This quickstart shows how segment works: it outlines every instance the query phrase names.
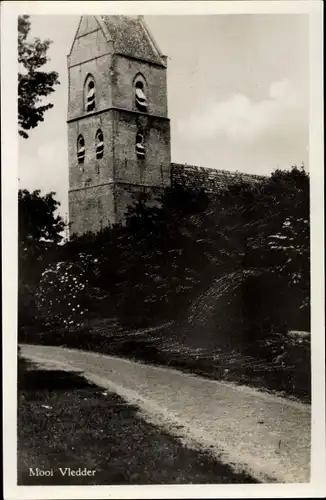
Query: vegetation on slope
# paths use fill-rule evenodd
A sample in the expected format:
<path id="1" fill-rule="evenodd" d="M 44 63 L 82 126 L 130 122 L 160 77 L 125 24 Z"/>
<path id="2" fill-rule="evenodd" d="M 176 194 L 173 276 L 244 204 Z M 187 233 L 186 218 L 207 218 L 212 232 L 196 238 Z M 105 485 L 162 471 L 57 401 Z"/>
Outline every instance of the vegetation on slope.
<path id="1" fill-rule="evenodd" d="M 276 171 L 262 183 L 253 184 L 242 182 L 230 185 L 214 195 L 208 194 L 200 189 L 188 189 L 181 184 L 165 190 L 159 207 L 148 206 L 146 198 L 140 199 L 130 211 L 125 226 L 115 226 L 96 234 L 88 234 L 62 245 L 55 245 L 38 256 L 37 280 L 34 275 L 32 301 L 28 310 L 30 318 L 40 333 L 43 324 L 47 342 L 58 343 L 58 334 L 64 344 L 74 338 L 76 348 L 95 343 L 88 338 L 92 323 L 99 318 L 110 320 L 114 317 L 123 331 L 153 327 L 172 321 L 174 325 L 166 335 L 194 348 L 200 347 L 208 349 L 222 348 L 269 361 L 283 355 L 287 347 L 286 335 L 289 330 L 310 330 L 309 215 L 309 177 L 303 168 L 295 168 L 288 171 Z M 26 328 L 27 320 L 21 307 L 21 338 L 27 341 Z M 284 335 L 284 343 L 277 340 L 279 334 Z M 131 355 L 134 348 L 125 348 Z M 278 345 L 278 350 L 272 349 L 271 345 Z"/>

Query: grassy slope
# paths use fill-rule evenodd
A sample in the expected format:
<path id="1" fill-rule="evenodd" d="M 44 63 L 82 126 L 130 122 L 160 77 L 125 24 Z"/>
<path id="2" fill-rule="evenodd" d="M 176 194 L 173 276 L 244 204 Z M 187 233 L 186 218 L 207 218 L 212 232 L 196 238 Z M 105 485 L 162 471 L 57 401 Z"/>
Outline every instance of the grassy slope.
<path id="1" fill-rule="evenodd" d="M 243 300 L 246 289 L 242 286 L 253 273 L 249 271 L 240 271 L 226 275 L 213 281 L 211 285 L 199 295 L 182 317 L 176 322 L 153 328 L 132 331 L 130 327 L 124 327 L 114 318 L 99 318 L 86 321 L 84 327 L 67 330 L 55 328 L 50 332 L 48 328 L 32 331 L 21 329 L 19 336 L 21 342 L 64 346 L 126 357 L 150 363 L 170 366 L 210 378 L 243 384 L 297 398 L 305 402 L 310 402 L 311 383 L 310 378 L 310 339 L 280 334 L 261 335 L 260 339 L 250 340 L 247 336 L 248 332 L 255 331 L 255 324 L 248 323 Z M 281 299 L 276 299 L 274 293 L 275 302 L 274 306 L 278 309 Z M 255 309 L 252 304 L 249 309 Z M 268 311 L 264 311 L 264 318 Z"/>
<path id="2" fill-rule="evenodd" d="M 304 402 L 310 403 L 310 340 L 281 336 L 279 340 L 274 339 L 274 343 L 279 343 L 285 346 L 286 359 L 278 360 L 276 355 L 269 361 L 259 356 L 246 355 L 227 346 L 199 348 L 187 335 L 183 335 L 182 326 L 170 324 L 148 329 L 130 331 L 111 321 L 106 319 L 90 322 L 85 328 L 80 330 L 60 331 L 27 332 L 19 338 L 22 343 L 32 343 L 48 345 L 58 345 L 125 357 L 145 362 L 173 367 L 178 369 L 210 378 L 243 384 L 278 393 L 285 396 L 298 398 Z M 272 352 L 273 347 L 272 343 L 266 348 Z"/>
<path id="3" fill-rule="evenodd" d="M 152 425 L 147 423 L 137 415 L 137 408 L 128 405 L 117 395 L 105 392 L 77 375 L 59 371 L 41 370 L 21 360 L 19 365 L 18 418 L 18 485 L 89 484 L 175 484 L 198 483 L 254 483 L 253 479 L 244 474 L 236 474 L 227 466 L 217 462 L 207 454 L 185 448 L 177 438 L 171 437 Z M 95 477 L 63 477 L 57 469 L 61 467 L 96 469 Z M 54 477 L 30 477 L 28 473 L 29 466 L 47 469 L 54 469 Z"/>

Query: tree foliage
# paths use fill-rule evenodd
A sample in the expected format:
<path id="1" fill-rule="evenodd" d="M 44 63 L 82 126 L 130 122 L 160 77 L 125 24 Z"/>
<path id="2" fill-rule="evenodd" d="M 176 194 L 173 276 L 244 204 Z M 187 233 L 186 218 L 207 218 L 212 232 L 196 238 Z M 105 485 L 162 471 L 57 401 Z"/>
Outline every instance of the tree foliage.
<path id="1" fill-rule="evenodd" d="M 39 190 L 31 192 L 25 189 L 18 192 L 18 226 L 19 248 L 19 272 L 22 279 L 29 281 L 35 281 L 38 277 L 38 269 L 45 265 L 49 255 L 49 251 L 54 251 L 63 238 L 62 233 L 65 225 L 60 215 L 55 214 L 60 204 L 54 197 L 55 193 L 51 192 L 42 196 Z"/>
<path id="2" fill-rule="evenodd" d="M 250 330 L 265 331 L 273 325 L 290 325 L 297 322 L 307 325 L 309 313 L 309 175 L 303 170 L 296 167 L 289 171 L 276 171 L 262 183 L 252 184 L 241 182 L 227 186 L 218 193 L 209 195 L 201 189 L 188 189 L 184 186 L 177 185 L 165 190 L 158 206 L 149 206 L 145 195 L 130 209 L 125 226 L 117 225 L 95 234 L 88 234 L 73 239 L 67 244 L 58 248 L 57 261 L 82 265 L 83 271 L 83 280 L 87 280 L 87 288 L 79 290 L 81 295 L 84 289 L 88 297 L 88 311 L 98 316 L 117 316 L 121 321 L 135 326 L 151 324 L 180 317 L 180 312 L 187 311 L 193 300 L 215 280 L 228 274 L 244 270 L 258 271 L 257 278 L 250 279 L 243 289 L 247 302 L 243 303 L 244 322 L 251 326 Z M 52 291 L 63 286 L 61 272 L 58 268 L 52 275 L 51 282 L 43 280 L 42 296 L 52 297 L 56 294 Z M 304 316 L 298 314 L 300 307 L 306 311 Z M 83 255 L 83 266 L 79 255 Z M 53 288 L 46 293 L 46 287 Z M 47 311 L 51 310 L 47 302 Z"/>
<path id="3" fill-rule="evenodd" d="M 50 264 L 42 273 L 41 278 L 35 293 L 36 303 L 39 310 L 44 315 L 43 321 L 46 327 L 51 327 L 58 325 L 68 328 L 72 326 L 81 326 L 88 310 L 88 281 L 85 276 L 89 263 L 85 255 L 79 255 L 75 262 L 58 262 Z"/>
<path id="4" fill-rule="evenodd" d="M 19 133 L 23 138 L 28 138 L 27 130 L 34 128 L 44 120 L 44 112 L 53 107 L 53 103 L 44 103 L 44 98 L 54 92 L 54 86 L 59 84 L 58 76 L 57 72 L 53 71 L 48 72 L 41 69 L 48 61 L 47 52 L 51 42 L 50 40 L 41 41 L 38 37 L 29 42 L 28 38 L 31 27 L 30 18 L 26 15 L 18 17 L 18 61 L 19 65 L 18 82 L 18 115 Z"/>
<path id="5" fill-rule="evenodd" d="M 56 212 L 60 204 L 54 197 L 52 192 L 42 196 L 39 190 L 31 192 L 27 190 L 19 190 L 18 197 L 18 245 L 19 259 L 18 274 L 19 282 L 18 290 L 19 324 L 34 322 L 37 314 L 35 299 L 35 293 L 43 271 L 53 262 L 57 260 L 57 254 L 58 246 L 62 239 L 62 232 L 65 226 L 61 217 Z"/>

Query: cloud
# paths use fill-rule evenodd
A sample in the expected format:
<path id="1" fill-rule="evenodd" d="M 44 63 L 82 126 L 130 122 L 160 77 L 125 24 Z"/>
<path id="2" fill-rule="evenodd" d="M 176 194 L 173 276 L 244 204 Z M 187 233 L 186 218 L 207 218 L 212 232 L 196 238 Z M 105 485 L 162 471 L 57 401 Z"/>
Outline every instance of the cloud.
<path id="1" fill-rule="evenodd" d="M 55 198 L 61 203 L 61 207 L 60 211 L 63 213 L 67 212 L 68 174 L 67 151 L 67 146 L 66 139 L 57 138 L 52 141 L 42 142 L 41 129 L 38 136 L 31 136 L 28 140 L 22 139 L 19 157 L 19 187 L 23 189 L 25 188 L 31 191 L 37 189 L 41 190 L 42 195 L 52 191 L 56 193 Z"/>
<path id="2" fill-rule="evenodd" d="M 204 138 L 210 138 L 221 135 L 235 142 L 250 142 L 271 135 L 279 134 L 297 128 L 298 113 L 302 113 L 304 103 L 300 94 L 289 79 L 271 83 L 269 90 L 268 98 L 260 101 L 252 101 L 246 96 L 240 93 L 235 94 L 225 101 L 219 101 L 195 111 L 186 119 L 178 122 L 178 131 L 181 136 Z"/>

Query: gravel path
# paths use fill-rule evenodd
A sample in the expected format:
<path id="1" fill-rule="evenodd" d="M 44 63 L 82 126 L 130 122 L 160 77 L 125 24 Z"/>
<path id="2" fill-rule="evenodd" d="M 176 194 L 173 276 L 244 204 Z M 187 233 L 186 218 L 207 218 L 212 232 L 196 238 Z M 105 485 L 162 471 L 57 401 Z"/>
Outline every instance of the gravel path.
<path id="1" fill-rule="evenodd" d="M 144 417 L 150 422 L 161 426 L 170 433 L 178 436 L 186 443 L 195 448 L 210 450 L 216 458 L 233 466 L 236 471 L 244 470 L 260 481 L 267 482 L 309 482 L 310 456 L 310 435 L 311 417 L 310 406 L 247 388 L 190 375 L 171 369 L 138 363 L 124 359 L 100 354 L 64 348 L 46 346 L 22 345 L 22 355 L 32 361 L 73 371 L 80 371 L 89 380 L 104 388 L 109 388 L 131 403 L 137 404 Z"/>

